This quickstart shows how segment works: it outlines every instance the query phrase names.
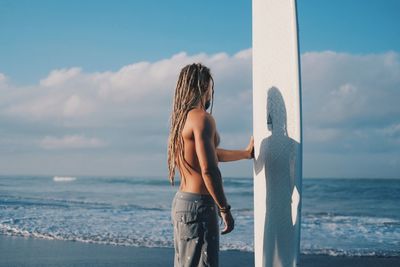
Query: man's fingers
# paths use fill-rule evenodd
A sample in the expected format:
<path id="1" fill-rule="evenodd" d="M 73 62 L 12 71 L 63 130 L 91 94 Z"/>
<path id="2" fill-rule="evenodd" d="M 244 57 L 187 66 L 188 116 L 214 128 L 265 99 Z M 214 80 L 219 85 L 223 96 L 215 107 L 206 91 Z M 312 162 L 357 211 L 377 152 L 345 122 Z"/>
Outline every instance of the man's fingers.
<path id="1" fill-rule="evenodd" d="M 227 227 L 220 233 L 223 235 L 229 233 L 233 230 L 233 228 L 229 229 Z"/>
<path id="2" fill-rule="evenodd" d="M 226 230 L 224 229 L 225 230 L 221 232 L 221 235 L 227 234 L 228 233 L 232 231 L 230 230 L 229 232 L 227 228 Z"/>
<path id="3" fill-rule="evenodd" d="M 234 225 L 232 223 L 231 227 L 228 227 L 227 223 L 226 225 L 225 223 L 225 227 L 222 231 L 221 234 L 223 235 L 229 233 L 234 229 Z"/>
<path id="4" fill-rule="evenodd" d="M 222 235 L 225 234 L 226 234 L 227 227 L 225 227 L 221 233 Z"/>

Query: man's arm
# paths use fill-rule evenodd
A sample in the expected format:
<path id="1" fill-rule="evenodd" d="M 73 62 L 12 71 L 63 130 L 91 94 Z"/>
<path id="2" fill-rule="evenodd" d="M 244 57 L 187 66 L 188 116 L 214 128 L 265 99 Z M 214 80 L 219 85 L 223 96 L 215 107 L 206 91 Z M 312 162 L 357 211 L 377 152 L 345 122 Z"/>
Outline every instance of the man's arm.
<path id="1" fill-rule="evenodd" d="M 250 154 L 248 151 L 244 150 L 229 150 L 220 148 L 216 148 L 218 160 L 219 162 L 238 161 L 236 160 L 248 159 L 250 158 Z"/>
<path id="2" fill-rule="evenodd" d="M 206 187 L 209 192 L 215 201 L 219 208 L 226 207 L 228 204 L 223 190 L 222 179 L 220 171 L 218 167 L 218 160 L 214 142 L 213 138 L 216 127 L 215 122 L 211 115 L 207 113 L 200 113 L 196 119 L 196 122 L 193 130 L 194 134 L 196 151 L 200 166 L 203 179 Z"/>

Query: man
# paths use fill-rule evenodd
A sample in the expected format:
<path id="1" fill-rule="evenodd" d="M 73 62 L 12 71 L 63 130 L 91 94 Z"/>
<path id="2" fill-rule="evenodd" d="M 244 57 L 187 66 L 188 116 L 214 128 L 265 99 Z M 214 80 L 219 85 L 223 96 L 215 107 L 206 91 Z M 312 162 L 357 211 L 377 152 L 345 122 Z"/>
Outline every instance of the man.
<path id="1" fill-rule="evenodd" d="M 230 211 L 230 207 L 224 193 L 221 175 L 218 165 L 218 161 L 232 161 L 244 159 L 250 159 L 254 157 L 254 142 L 252 136 L 249 144 L 245 150 L 228 150 L 217 148 L 219 140 L 215 121 L 211 114 L 206 111 L 209 107 L 214 93 L 214 83 L 209 69 L 201 63 L 187 65 L 181 70 L 175 91 L 168 147 L 168 156 L 169 178 L 172 185 L 174 185 L 175 166 L 179 169 L 181 180 L 180 187 L 173 200 L 171 214 L 174 226 L 175 266 L 218 266 L 219 241 L 218 214 L 226 225 L 221 234 L 226 234 L 234 230 L 234 220 Z"/>

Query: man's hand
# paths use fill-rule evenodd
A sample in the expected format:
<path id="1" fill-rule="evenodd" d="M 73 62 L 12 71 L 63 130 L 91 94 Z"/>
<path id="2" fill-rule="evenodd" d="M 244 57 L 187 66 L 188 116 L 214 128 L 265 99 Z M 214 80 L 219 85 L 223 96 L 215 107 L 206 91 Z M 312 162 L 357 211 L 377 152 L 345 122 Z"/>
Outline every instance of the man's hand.
<path id="1" fill-rule="evenodd" d="M 254 157 L 254 138 L 255 137 L 251 136 L 250 141 L 248 145 L 245 150 L 246 150 L 247 154 L 247 159 L 255 158 Z"/>
<path id="2" fill-rule="evenodd" d="M 234 228 L 234 220 L 230 211 L 226 212 L 218 212 L 220 217 L 221 217 L 224 223 L 225 227 L 221 233 L 223 235 L 231 232 Z"/>

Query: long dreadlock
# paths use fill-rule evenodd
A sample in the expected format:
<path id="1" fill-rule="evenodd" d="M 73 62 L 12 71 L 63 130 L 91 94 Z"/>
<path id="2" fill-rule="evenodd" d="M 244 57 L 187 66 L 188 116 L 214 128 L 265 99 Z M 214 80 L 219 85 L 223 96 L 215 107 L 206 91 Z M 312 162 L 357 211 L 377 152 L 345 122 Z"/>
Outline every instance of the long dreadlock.
<path id="1" fill-rule="evenodd" d="M 210 72 L 210 69 L 200 63 L 194 63 L 185 66 L 181 71 L 177 82 L 173 104 L 173 109 L 170 118 L 170 131 L 168 141 L 168 163 L 169 179 L 172 186 L 174 186 L 175 167 L 176 167 L 179 160 L 183 160 L 184 166 L 191 174 L 190 169 L 188 169 L 189 164 L 184 157 L 184 144 L 182 134 L 182 130 L 185 124 L 188 112 L 197 105 L 207 91 L 210 82 L 212 82 L 212 87 L 211 108 L 210 113 L 212 113 L 212 107 L 214 95 L 214 82 Z"/>

